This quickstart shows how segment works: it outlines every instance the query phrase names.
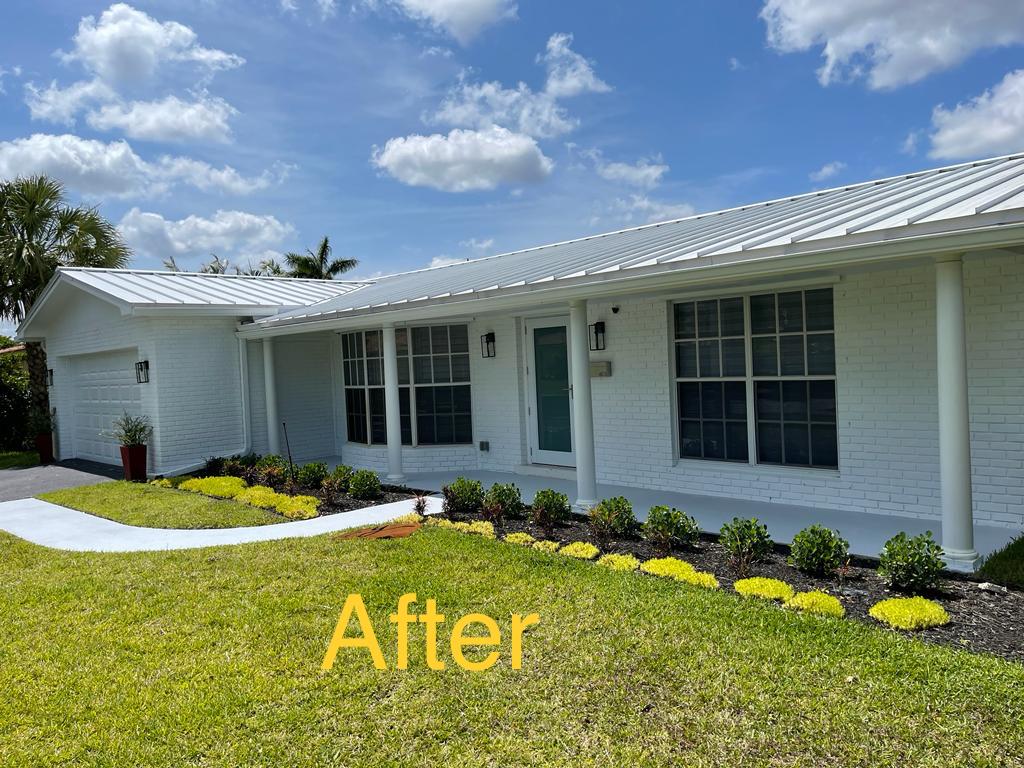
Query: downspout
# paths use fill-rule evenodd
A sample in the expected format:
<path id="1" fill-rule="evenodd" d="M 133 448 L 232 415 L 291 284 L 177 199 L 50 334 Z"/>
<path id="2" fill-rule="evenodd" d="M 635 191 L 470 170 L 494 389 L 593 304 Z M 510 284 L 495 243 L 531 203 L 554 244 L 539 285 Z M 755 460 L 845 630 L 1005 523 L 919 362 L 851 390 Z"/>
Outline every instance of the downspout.
<path id="1" fill-rule="evenodd" d="M 229 454 L 236 453 L 244 455 L 250 453 L 252 449 L 251 430 L 251 415 L 249 405 L 249 373 L 247 349 L 247 339 L 238 337 L 240 384 L 241 388 L 240 395 L 240 400 L 242 431 L 242 448 L 237 451 L 228 451 Z M 187 465 L 163 472 L 161 476 L 174 476 L 194 471 L 205 466 L 205 462 Z"/>

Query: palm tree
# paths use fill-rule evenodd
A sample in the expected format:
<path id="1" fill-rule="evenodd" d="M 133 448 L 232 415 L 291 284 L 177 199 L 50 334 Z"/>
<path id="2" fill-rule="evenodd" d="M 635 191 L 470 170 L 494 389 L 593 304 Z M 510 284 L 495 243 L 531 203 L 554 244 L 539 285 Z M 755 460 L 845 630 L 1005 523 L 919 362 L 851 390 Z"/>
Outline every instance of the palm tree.
<path id="1" fill-rule="evenodd" d="M 324 235 L 315 252 L 307 249 L 306 254 L 292 253 L 285 254 L 285 259 L 290 269 L 290 277 L 324 280 L 332 280 L 336 276 L 353 268 L 359 263 L 356 259 L 331 259 L 332 250 L 328 237 Z"/>
<path id="2" fill-rule="evenodd" d="M 74 266 L 114 268 L 127 266 L 131 255 L 118 230 L 95 209 L 66 203 L 62 183 L 40 175 L 0 181 L 0 276 L 0 317 L 19 324 L 31 309 L 35 301 L 60 266 Z M 27 342 L 26 352 L 29 369 L 31 406 L 36 411 L 48 411 L 46 354 L 39 342 Z"/>

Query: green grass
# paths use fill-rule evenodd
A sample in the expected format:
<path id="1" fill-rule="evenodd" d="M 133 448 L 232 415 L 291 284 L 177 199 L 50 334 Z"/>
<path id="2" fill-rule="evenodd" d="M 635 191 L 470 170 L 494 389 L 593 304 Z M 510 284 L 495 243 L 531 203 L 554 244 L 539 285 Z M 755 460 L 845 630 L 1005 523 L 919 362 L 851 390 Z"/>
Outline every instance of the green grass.
<path id="1" fill-rule="evenodd" d="M 229 500 L 219 500 L 199 494 L 145 484 L 115 481 L 40 494 L 39 498 L 64 506 L 130 525 L 159 528 L 220 528 L 271 524 L 286 521 L 284 517 L 271 512 Z"/>
<path id="2" fill-rule="evenodd" d="M 406 539 L 344 542 L 318 537 L 203 550 L 129 554 L 84 554 L 46 550 L 0 534 L 2 640 L 0 653 L 0 762 L 4 766 L 437 766 L 452 765 L 925 766 L 1018 764 L 1024 749 L 1024 666 L 926 644 L 855 622 L 796 615 L 777 607 L 631 573 L 617 573 L 588 563 L 430 527 Z M 435 599 L 448 620 L 439 633 L 444 642 L 455 619 L 474 610 L 494 616 L 506 635 L 512 613 L 539 612 L 542 622 L 525 637 L 523 670 L 510 669 L 505 638 L 500 662 L 486 673 L 471 673 L 455 667 L 445 644 L 440 651 L 449 668 L 430 672 L 423 662 L 423 627 L 412 629 L 410 669 L 376 671 L 363 650 L 343 650 L 331 673 L 318 669 L 346 595 L 362 593 L 390 665 L 395 657 L 395 627 L 386 620 L 404 592 Z"/>
<path id="3" fill-rule="evenodd" d="M 991 581 L 1004 586 L 1020 589 L 1024 589 L 1024 534 L 1016 538 L 1004 547 L 988 556 L 982 564 L 979 570 L 980 574 Z"/>
<path id="4" fill-rule="evenodd" d="M 37 452 L 33 451 L 14 451 L 10 452 L 0 452 L 0 470 L 5 469 L 14 469 L 31 467 L 39 464 L 39 456 Z"/>

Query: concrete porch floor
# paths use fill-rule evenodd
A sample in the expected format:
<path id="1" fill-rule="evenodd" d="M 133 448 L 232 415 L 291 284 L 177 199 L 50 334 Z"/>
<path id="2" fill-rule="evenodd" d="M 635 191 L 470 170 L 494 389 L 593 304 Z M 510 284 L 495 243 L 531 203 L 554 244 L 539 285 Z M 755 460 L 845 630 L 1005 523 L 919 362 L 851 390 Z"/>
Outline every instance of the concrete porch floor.
<path id="1" fill-rule="evenodd" d="M 913 535 L 931 530 L 937 540 L 941 541 L 941 521 L 899 516 L 889 516 L 830 509 L 826 507 L 810 507 L 663 491 L 655 491 L 639 488 L 598 484 L 598 497 L 624 496 L 632 502 L 637 519 L 644 520 L 651 505 L 664 504 L 681 509 L 695 517 L 702 530 L 717 533 L 723 523 L 735 517 L 756 517 L 768 526 L 772 538 L 777 542 L 789 543 L 797 532 L 808 525 L 815 523 L 837 530 L 849 541 L 851 554 L 877 557 L 884 542 L 900 531 Z M 491 471 L 410 473 L 406 483 L 413 488 L 436 491 L 460 475 L 479 481 L 486 487 L 497 482 L 513 482 L 520 488 L 525 502 L 529 502 L 537 491 L 544 488 L 551 488 L 567 494 L 571 500 L 576 496 L 575 480 Z M 984 556 L 1000 548 L 1022 532 L 1017 530 L 996 526 L 975 524 L 975 546 L 980 555 Z"/>

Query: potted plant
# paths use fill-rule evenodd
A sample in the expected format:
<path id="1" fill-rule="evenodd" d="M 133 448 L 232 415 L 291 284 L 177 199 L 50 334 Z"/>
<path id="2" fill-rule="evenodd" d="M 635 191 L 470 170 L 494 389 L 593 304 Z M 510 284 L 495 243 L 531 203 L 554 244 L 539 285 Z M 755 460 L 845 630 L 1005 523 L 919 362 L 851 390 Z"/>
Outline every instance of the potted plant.
<path id="1" fill-rule="evenodd" d="M 54 413 L 46 409 L 34 408 L 29 415 L 29 429 L 34 438 L 35 447 L 39 455 L 39 460 L 41 464 L 53 463 L 55 459 L 53 448 L 53 427 Z"/>
<path id="2" fill-rule="evenodd" d="M 132 416 L 126 412 L 113 423 L 114 428 L 111 434 L 118 440 L 121 445 L 120 449 L 125 479 L 134 482 L 144 482 L 147 477 L 147 444 L 152 432 L 152 426 L 147 416 Z"/>

